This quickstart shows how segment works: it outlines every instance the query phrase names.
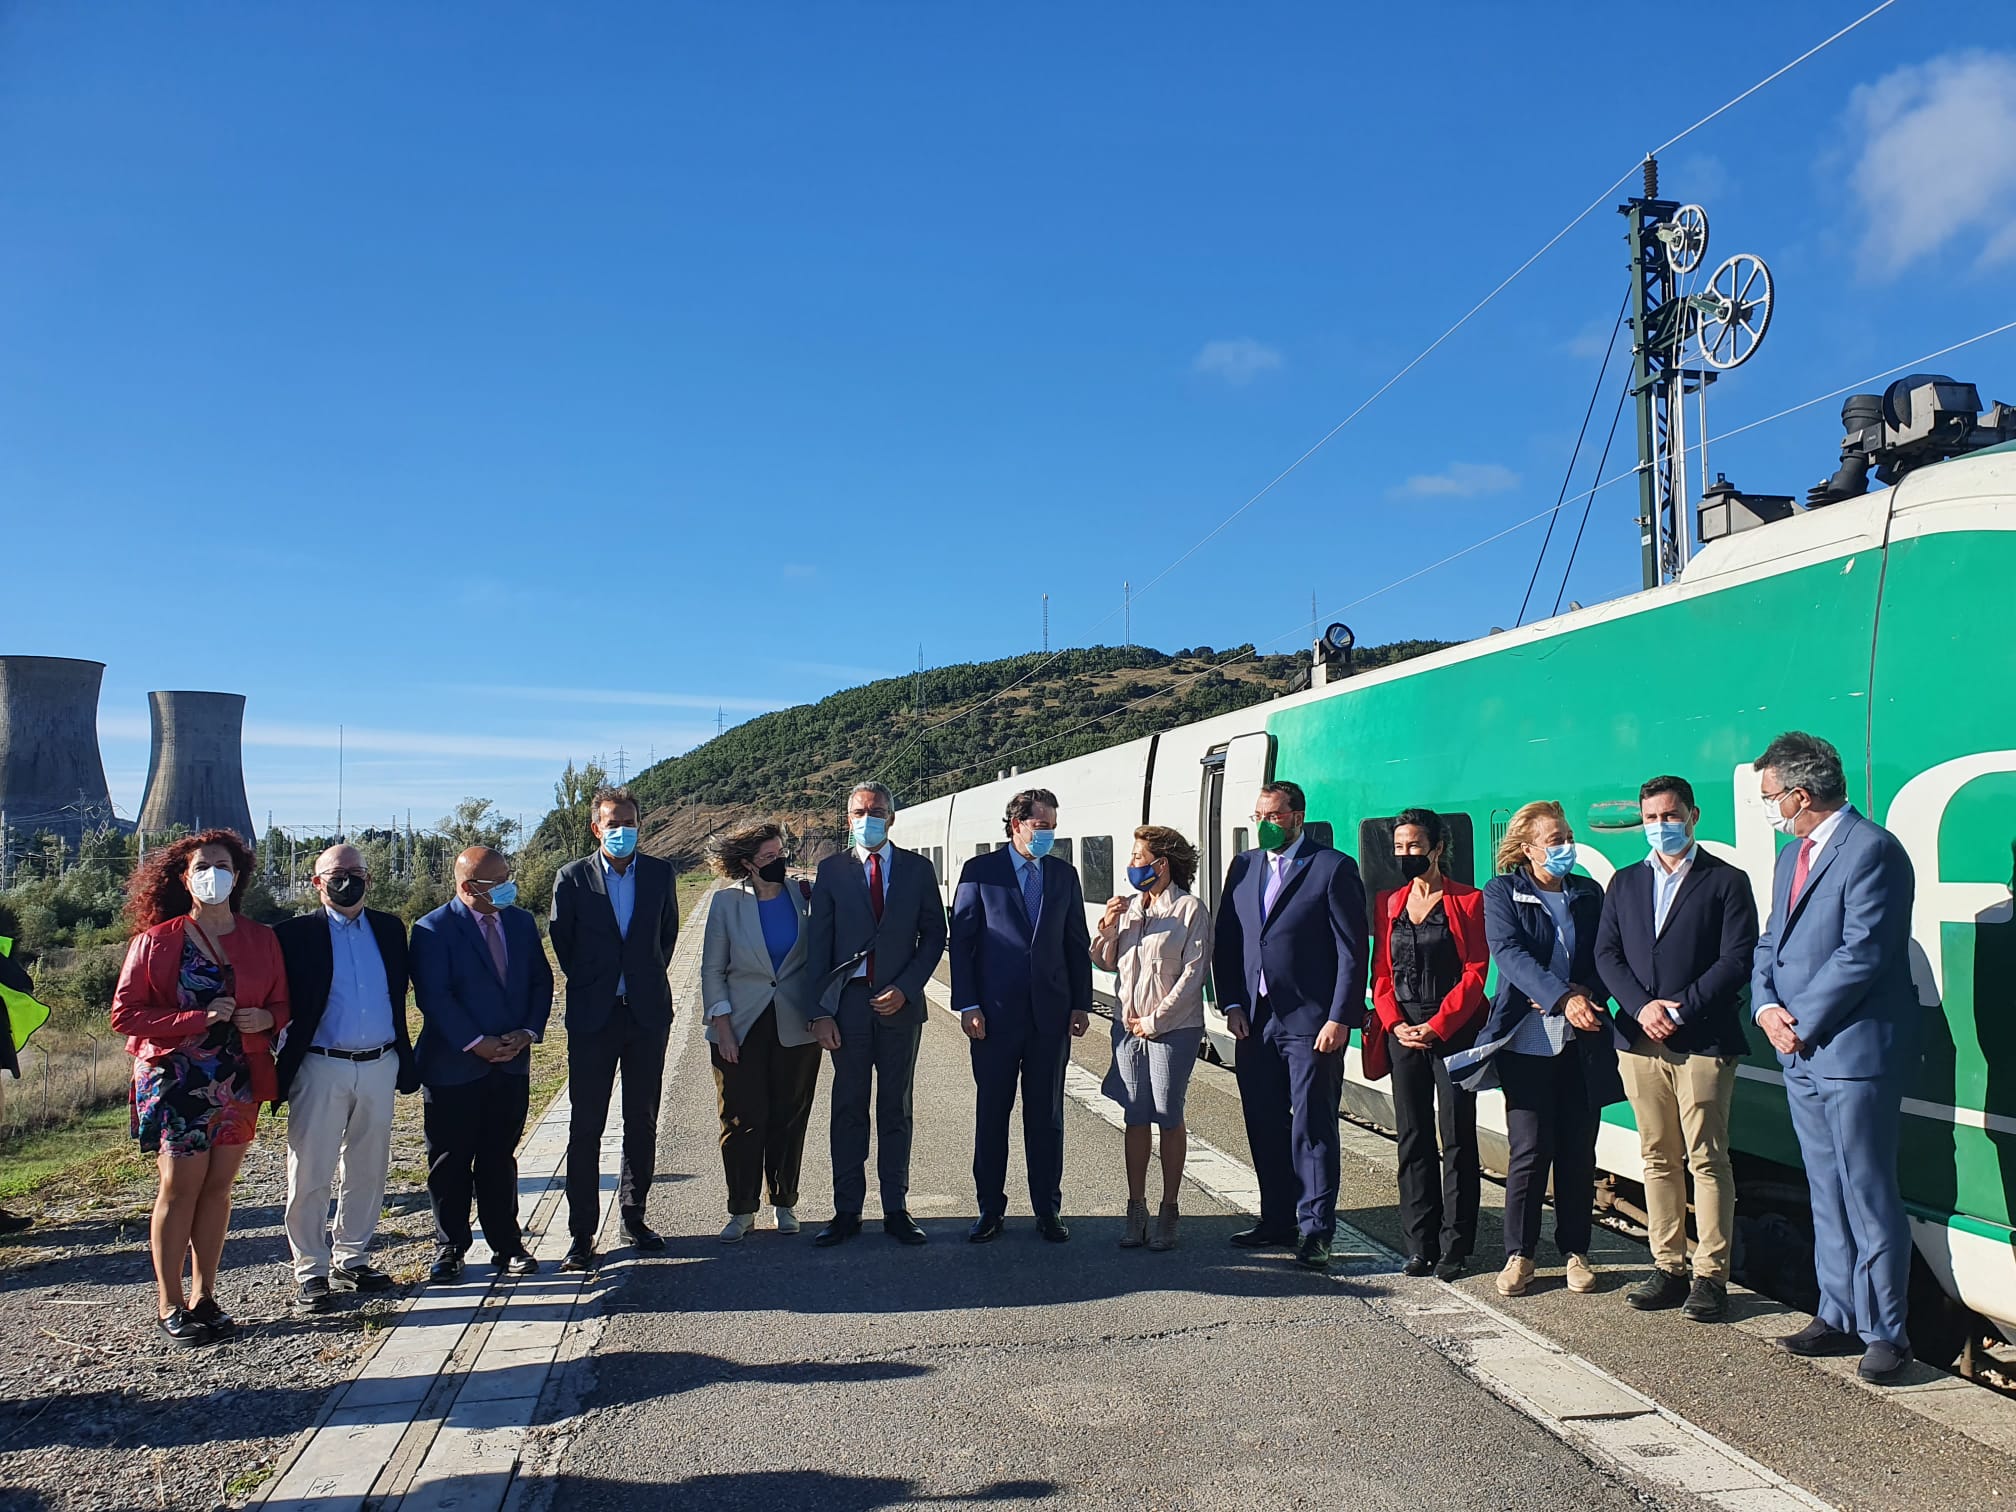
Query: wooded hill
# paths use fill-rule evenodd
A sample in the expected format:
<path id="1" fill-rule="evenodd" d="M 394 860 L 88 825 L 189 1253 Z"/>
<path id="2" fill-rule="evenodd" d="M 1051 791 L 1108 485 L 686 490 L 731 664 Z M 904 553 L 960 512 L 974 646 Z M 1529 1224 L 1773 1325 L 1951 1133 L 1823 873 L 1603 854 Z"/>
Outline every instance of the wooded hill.
<path id="1" fill-rule="evenodd" d="M 685 865 L 697 864 L 708 834 L 744 819 L 773 818 L 792 828 L 800 861 L 813 861 L 837 844 L 843 800 L 853 782 L 874 776 L 888 783 L 903 804 L 915 804 L 991 777 L 1011 765 L 1026 770 L 1230 711 L 1308 686 L 1309 654 L 1254 656 L 1249 648 L 1190 648 L 1170 654 L 1143 647 L 1093 647 L 941 667 L 844 690 L 813 703 L 757 716 L 680 756 L 659 762 L 631 779 L 645 810 L 645 849 Z M 1410 641 L 1359 650 L 1355 665 L 1360 671 L 1428 653 L 1445 643 Z M 568 822 L 557 809 L 541 826 L 540 839 Z"/>

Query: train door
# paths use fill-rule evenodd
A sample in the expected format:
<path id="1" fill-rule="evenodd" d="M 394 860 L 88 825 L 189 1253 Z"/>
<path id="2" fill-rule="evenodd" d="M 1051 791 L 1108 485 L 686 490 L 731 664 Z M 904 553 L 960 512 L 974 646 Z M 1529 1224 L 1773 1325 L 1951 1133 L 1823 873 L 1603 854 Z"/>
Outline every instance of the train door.
<path id="1" fill-rule="evenodd" d="M 1262 786 L 1271 778 L 1274 748 L 1273 737 L 1263 731 L 1236 737 L 1226 745 L 1212 750 L 1202 759 L 1205 769 L 1201 795 L 1200 828 L 1208 905 L 1216 915 L 1219 908 L 1224 877 L 1231 858 L 1251 846 L 1251 814 Z"/>

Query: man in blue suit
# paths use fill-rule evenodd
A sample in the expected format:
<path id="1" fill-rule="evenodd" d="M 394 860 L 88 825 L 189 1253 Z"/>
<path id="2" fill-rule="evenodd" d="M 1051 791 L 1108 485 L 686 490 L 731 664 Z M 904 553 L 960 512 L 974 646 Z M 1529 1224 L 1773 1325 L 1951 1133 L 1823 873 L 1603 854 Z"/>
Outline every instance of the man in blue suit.
<path id="1" fill-rule="evenodd" d="M 418 921 L 412 935 L 410 962 L 414 996 L 424 1022 L 415 1053 L 423 1088 L 423 1127 L 429 1163 L 428 1187 L 435 1221 L 436 1258 L 429 1279 L 450 1283 L 460 1278 L 471 1239 L 471 1192 L 495 1265 L 509 1277 L 534 1274 L 538 1264 L 525 1250 L 517 1215 L 518 1177 L 515 1150 L 524 1128 L 529 1102 L 529 1045 L 541 1038 L 552 1008 L 554 979 L 532 915 L 513 905 L 517 891 L 505 856 L 480 845 L 463 851 L 455 862 L 456 897 Z"/>
<path id="2" fill-rule="evenodd" d="M 1071 1038 L 1086 1033 L 1092 999 L 1089 933 L 1077 870 L 1050 852 L 1057 820 L 1057 800 L 1048 790 L 1032 789 L 1014 795 L 1004 817 L 1010 845 L 965 863 L 955 895 L 948 946 L 953 1005 L 968 1036 L 977 1094 L 974 1169 L 979 1209 L 968 1242 L 989 1243 L 1003 1232 L 1010 1118 L 1020 1086 L 1029 1192 L 1038 1230 L 1046 1241 L 1064 1243 L 1070 1236 L 1059 1215 L 1062 1199 L 1064 1082 Z"/>
<path id="3" fill-rule="evenodd" d="M 1757 943 L 1751 993 L 1753 1016 L 1777 1052 L 1810 1186 L 1821 1307 L 1809 1326 L 1777 1342 L 1803 1356 L 1863 1353 L 1858 1372 L 1865 1381 L 1890 1385 L 1902 1377 L 1911 1358 L 1906 1329 L 1906 1297 L 1912 1245 L 1897 1178 L 1900 1102 L 1917 1062 L 1915 1024 L 1919 1007 L 1908 964 L 1915 875 L 1905 850 L 1893 836 L 1849 806 L 1841 758 L 1831 743 L 1794 731 L 1778 737 L 1756 761 L 1764 810 L 1774 828 L 1797 839 L 1777 856 L 1770 924 Z"/>
<path id="4" fill-rule="evenodd" d="M 1254 811 L 1260 846 L 1234 857 L 1225 882 L 1214 949 L 1213 980 L 1236 1043 L 1235 1073 L 1262 1201 L 1257 1226 L 1231 1236 L 1234 1244 L 1247 1248 L 1295 1245 L 1297 1262 L 1319 1271 L 1329 1267 L 1339 1180 L 1339 1113 L 1344 1049 L 1365 1015 L 1368 921 L 1365 892 L 1354 860 L 1304 834 L 1306 800 L 1292 781 L 1264 785 Z"/>

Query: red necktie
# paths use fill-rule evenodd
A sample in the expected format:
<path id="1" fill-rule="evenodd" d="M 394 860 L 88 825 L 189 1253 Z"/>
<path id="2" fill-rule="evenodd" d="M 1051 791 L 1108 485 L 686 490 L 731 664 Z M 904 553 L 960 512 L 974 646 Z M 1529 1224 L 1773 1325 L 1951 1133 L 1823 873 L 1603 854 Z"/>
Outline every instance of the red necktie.
<path id="1" fill-rule="evenodd" d="M 869 888 L 872 911 L 879 926 L 885 911 L 885 899 L 881 857 L 879 851 L 871 853 L 869 860 Z M 872 988 L 875 984 L 875 954 L 871 948 L 867 958 L 867 974 Z"/>
<path id="2" fill-rule="evenodd" d="M 1802 840 L 1797 857 L 1788 903 L 1788 912 L 1796 907 L 1808 879 L 1811 856 L 1814 848 L 1814 842 L 1810 837 Z"/>

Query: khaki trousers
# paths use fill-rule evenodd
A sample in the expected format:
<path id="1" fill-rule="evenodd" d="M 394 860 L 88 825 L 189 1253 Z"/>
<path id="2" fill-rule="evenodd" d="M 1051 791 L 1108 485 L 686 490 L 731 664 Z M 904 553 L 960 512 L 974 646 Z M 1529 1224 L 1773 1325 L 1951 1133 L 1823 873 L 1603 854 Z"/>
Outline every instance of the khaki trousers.
<path id="1" fill-rule="evenodd" d="M 389 1161 L 398 1068 L 397 1054 L 388 1053 L 371 1062 L 354 1062 L 310 1053 L 303 1058 L 288 1094 L 288 1183 L 285 1223 L 297 1281 L 329 1276 L 332 1255 L 330 1203 L 333 1188 L 336 1200 L 333 1251 L 336 1262 L 348 1267 L 365 1261 L 382 1208 Z"/>
<path id="2" fill-rule="evenodd" d="M 1737 1065 L 1735 1058 L 1678 1054 L 1641 1040 L 1639 1049 L 1618 1055 L 1621 1076 L 1640 1132 L 1650 1247 L 1655 1266 L 1670 1273 L 1686 1274 L 1687 1172 L 1693 1171 L 1698 1242 L 1693 1264 L 1694 1277 L 1728 1282 L 1733 1234 L 1735 1191 L 1727 1134 Z"/>

